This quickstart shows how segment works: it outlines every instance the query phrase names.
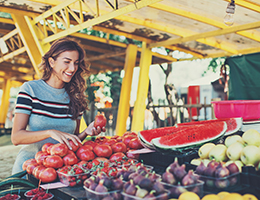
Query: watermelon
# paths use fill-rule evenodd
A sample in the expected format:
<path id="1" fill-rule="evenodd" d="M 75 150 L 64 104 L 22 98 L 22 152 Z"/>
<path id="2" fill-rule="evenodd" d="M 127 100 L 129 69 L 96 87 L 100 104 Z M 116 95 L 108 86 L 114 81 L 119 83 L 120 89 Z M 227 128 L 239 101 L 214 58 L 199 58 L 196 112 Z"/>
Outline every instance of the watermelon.
<path id="1" fill-rule="evenodd" d="M 144 146 L 150 149 L 155 149 L 152 143 L 151 144 L 152 139 L 163 136 L 167 135 L 172 134 L 180 130 L 182 130 L 187 128 L 189 127 L 183 127 L 171 126 L 169 127 L 164 127 L 158 128 L 147 130 L 143 130 L 139 132 L 138 131 L 138 136 L 143 146 Z"/>
<path id="2" fill-rule="evenodd" d="M 199 124 L 212 123 L 220 121 L 225 121 L 227 124 L 227 130 L 225 134 L 225 136 L 230 135 L 234 133 L 235 133 L 241 129 L 243 121 L 242 117 L 238 118 L 230 118 L 216 119 L 200 121 L 190 122 L 184 123 L 180 123 L 176 125 L 179 126 L 190 126 L 195 124 Z"/>
<path id="3" fill-rule="evenodd" d="M 202 124 L 195 124 L 192 126 L 187 126 L 187 128 L 179 131 L 173 134 L 166 135 L 161 137 L 152 139 L 152 143 L 156 149 L 161 150 L 170 150 L 181 151 L 189 149 L 194 149 L 198 148 L 204 144 L 204 143 L 211 142 L 219 141 L 224 135 L 227 129 L 227 125 L 225 121 L 220 121 L 218 122 Z"/>

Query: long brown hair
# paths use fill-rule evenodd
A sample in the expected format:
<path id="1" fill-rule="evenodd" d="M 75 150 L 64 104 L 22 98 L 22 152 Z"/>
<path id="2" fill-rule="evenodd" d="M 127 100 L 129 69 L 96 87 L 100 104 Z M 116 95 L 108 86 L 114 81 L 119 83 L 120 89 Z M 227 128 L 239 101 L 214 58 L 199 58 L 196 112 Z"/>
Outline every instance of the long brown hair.
<path id="1" fill-rule="evenodd" d="M 40 69 L 43 71 L 42 80 L 48 80 L 53 72 L 48 60 L 51 56 L 55 61 L 58 56 L 62 53 L 66 51 L 78 51 L 79 55 L 79 62 L 78 69 L 74 75 L 69 83 L 65 83 L 65 89 L 68 94 L 70 98 L 69 111 L 72 115 L 72 119 L 76 119 L 82 111 L 86 110 L 88 105 L 86 96 L 85 92 L 86 88 L 86 81 L 84 76 L 89 74 L 89 65 L 85 61 L 86 55 L 84 50 L 79 44 L 79 43 L 70 38 L 66 37 L 67 38 L 62 38 L 57 40 L 53 42 L 49 50 L 42 58 L 42 62 L 40 65 Z"/>

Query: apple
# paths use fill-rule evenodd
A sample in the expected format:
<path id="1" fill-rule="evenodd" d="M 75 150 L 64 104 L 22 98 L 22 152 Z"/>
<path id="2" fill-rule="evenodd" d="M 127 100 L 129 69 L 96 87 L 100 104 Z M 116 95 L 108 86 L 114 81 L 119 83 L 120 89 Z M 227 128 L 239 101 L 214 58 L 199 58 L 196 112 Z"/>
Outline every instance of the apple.
<path id="1" fill-rule="evenodd" d="M 251 145 L 260 146 L 260 134 L 257 130 L 253 129 L 251 129 L 247 130 L 247 131 L 243 133 L 242 137 L 245 142 L 247 145 Z"/>
<path id="2" fill-rule="evenodd" d="M 240 158 L 242 162 L 246 165 L 255 165 L 259 163 L 260 159 L 260 152 L 258 147 L 254 145 L 249 145 L 245 147 L 244 147 L 241 153 L 241 154 Z"/>
<path id="3" fill-rule="evenodd" d="M 212 161 L 209 159 L 203 159 L 202 161 L 205 166 L 208 166 L 208 162 L 209 163 Z"/>
<path id="4" fill-rule="evenodd" d="M 228 159 L 226 153 L 227 147 L 225 145 L 221 144 L 217 144 L 215 147 L 213 147 L 209 153 L 209 159 L 214 160 L 218 162 L 222 161 L 226 161 Z"/>
<path id="5" fill-rule="evenodd" d="M 239 160 L 240 158 L 241 152 L 244 147 L 244 145 L 243 144 L 239 142 L 234 142 L 236 143 L 231 144 L 227 149 L 226 153 L 228 158 L 231 160 Z"/>
<path id="6" fill-rule="evenodd" d="M 199 148 L 198 153 L 198 154 L 201 159 L 205 159 L 208 158 L 209 154 L 209 153 L 214 146 L 215 148 L 215 144 L 213 143 L 207 143 L 203 145 Z"/>
<path id="7" fill-rule="evenodd" d="M 234 143 L 236 142 L 240 142 L 240 143 L 244 144 L 244 141 L 240 135 L 231 135 L 233 136 L 228 136 L 225 140 L 224 144 L 228 147 Z"/>
<path id="8" fill-rule="evenodd" d="M 203 161 L 202 160 L 201 158 L 195 158 L 191 160 L 190 163 L 191 164 L 196 166 L 201 165 L 199 164 Z"/>

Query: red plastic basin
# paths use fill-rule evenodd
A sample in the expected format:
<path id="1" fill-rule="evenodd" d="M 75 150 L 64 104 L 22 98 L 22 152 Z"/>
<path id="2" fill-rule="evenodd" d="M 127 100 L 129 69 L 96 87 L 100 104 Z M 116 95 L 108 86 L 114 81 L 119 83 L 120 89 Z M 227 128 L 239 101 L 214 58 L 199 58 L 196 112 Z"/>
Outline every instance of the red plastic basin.
<path id="1" fill-rule="evenodd" d="M 225 100 L 223 101 L 212 101 L 214 111 L 216 118 L 225 118 L 242 117 L 244 121 L 245 120 L 258 120 L 260 117 L 260 100 Z"/>

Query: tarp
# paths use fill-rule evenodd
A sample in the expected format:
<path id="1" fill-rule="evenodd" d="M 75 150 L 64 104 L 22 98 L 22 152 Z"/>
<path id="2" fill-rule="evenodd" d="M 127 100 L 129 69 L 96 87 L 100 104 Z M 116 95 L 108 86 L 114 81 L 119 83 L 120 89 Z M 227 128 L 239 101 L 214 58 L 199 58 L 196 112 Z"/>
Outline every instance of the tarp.
<path id="1" fill-rule="evenodd" d="M 229 92 L 228 97 L 229 100 L 260 100 L 260 53 L 254 53 L 256 54 L 251 54 L 233 57 L 227 58 L 226 60 L 226 64 L 229 65 L 230 69 L 228 88 Z"/>

